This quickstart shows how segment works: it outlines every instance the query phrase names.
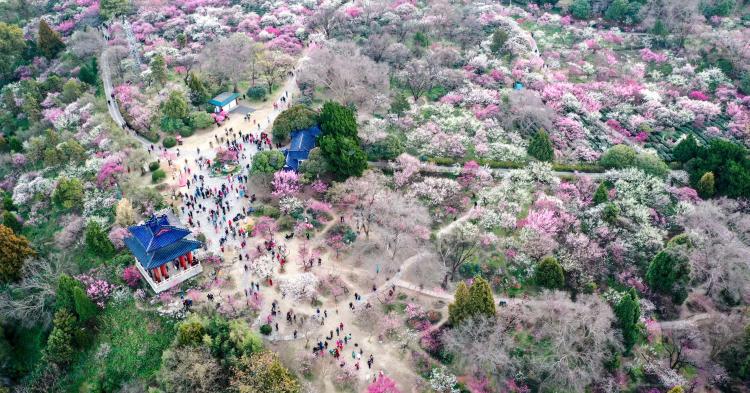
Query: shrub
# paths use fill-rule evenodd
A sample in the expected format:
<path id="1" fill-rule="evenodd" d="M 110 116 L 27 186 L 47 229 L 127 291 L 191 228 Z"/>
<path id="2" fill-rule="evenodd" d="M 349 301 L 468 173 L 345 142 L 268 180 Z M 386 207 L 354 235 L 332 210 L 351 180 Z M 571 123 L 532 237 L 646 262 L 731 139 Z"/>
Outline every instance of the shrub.
<path id="1" fill-rule="evenodd" d="M 400 139 L 394 135 L 389 135 L 382 140 L 366 146 L 365 150 L 369 160 L 393 160 L 405 151 Z"/>
<path id="2" fill-rule="evenodd" d="M 637 155 L 633 149 L 625 145 L 615 145 L 608 149 L 600 158 L 599 163 L 605 168 L 609 169 L 613 168 L 618 169 L 634 166 L 636 161 Z"/>
<path id="3" fill-rule="evenodd" d="M 250 87 L 247 91 L 247 95 L 250 99 L 255 100 L 265 100 L 266 96 L 266 90 L 264 87 L 260 86 L 252 86 L 254 87 Z"/>
<path id="4" fill-rule="evenodd" d="M 534 277 L 537 285 L 550 289 L 560 289 L 564 287 L 565 281 L 563 268 L 554 257 L 545 257 L 536 267 Z"/>
<path id="5" fill-rule="evenodd" d="M 176 146 L 177 142 L 175 138 L 171 136 L 167 136 L 162 142 L 164 147 L 167 148 L 171 148 L 175 146 Z"/>
<path id="6" fill-rule="evenodd" d="M 152 183 L 158 183 L 162 181 L 162 180 L 166 178 L 166 174 L 163 169 L 158 169 L 154 171 L 153 171 L 151 176 L 152 180 Z"/>
<path id="7" fill-rule="evenodd" d="M 306 129 L 313 126 L 317 123 L 317 113 L 305 105 L 296 105 L 279 114 L 273 123 L 272 130 L 273 141 L 276 143 L 284 143 L 289 140 L 291 132 Z"/>
<path id="8" fill-rule="evenodd" d="M 11 212 L 6 210 L 3 214 L 3 219 L 2 224 L 11 229 L 15 233 L 19 235 L 22 229 L 22 225 L 17 218 L 15 214 Z"/>
<path id="9" fill-rule="evenodd" d="M 592 10 L 590 0 L 574 0 L 570 7 L 570 11 L 572 15 L 577 19 L 584 20 L 590 18 Z"/>
<path id="10" fill-rule="evenodd" d="M 148 164 L 150 165 L 148 166 L 150 171 L 153 172 L 160 168 L 160 166 L 159 162 L 155 161 L 152 162 Z"/>
<path id="11" fill-rule="evenodd" d="M 602 182 L 598 187 L 593 197 L 593 203 L 596 205 L 603 203 L 608 202 L 608 190 L 605 184 L 605 183 Z"/>
<path id="12" fill-rule="evenodd" d="M 604 208 L 602 212 L 602 217 L 605 221 L 609 223 L 613 223 L 617 220 L 620 213 L 620 208 L 616 204 L 612 203 L 608 203 Z"/>
<path id="13" fill-rule="evenodd" d="M 635 167 L 636 167 L 642 170 L 646 173 L 657 177 L 664 178 L 669 172 L 669 166 L 657 156 L 651 153 L 645 153 L 637 156 Z"/>
<path id="14" fill-rule="evenodd" d="M 202 129 L 207 128 L 214 124 L 214 121 L 210 114 L 202 111 L 197 111 L 190 114 L 190 124 L 193 129 Z"/>
<path id="15" fill-rule="evenodd" d="M 272 327 L 268 324 L 265 324 L 260 327 L 260 333 L 264 335 L 270 335 L 272 332 L 273 331 Z"/>
<path id="16" fill-rule="evenodd" d="M 193 129 L 195 128 L 188 127 L 184 127 L 178 130 L 178 134 L 182 137 L 189 137 L 193 135 L 195 130 Z"/>
<path id="17" fill-rule="evenodd" d="M 697 185 L 696 190 L 701 198 L 705 198 L 704 199 L 712 197 L 716 193 L 715 184 L 715 177 L 713 172 L 706 172 L 700 179 Z"/>

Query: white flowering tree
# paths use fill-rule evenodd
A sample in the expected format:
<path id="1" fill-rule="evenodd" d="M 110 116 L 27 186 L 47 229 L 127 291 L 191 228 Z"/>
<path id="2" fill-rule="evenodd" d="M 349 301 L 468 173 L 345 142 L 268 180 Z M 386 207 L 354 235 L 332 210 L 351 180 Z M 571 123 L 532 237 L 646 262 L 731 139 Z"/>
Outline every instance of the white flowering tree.
<path id="1" fill-rule="evenodd" d="M 319 281 L 315 275 L 306 271 L 305 273 L 298 274 L 286 277 L 281 280 L 279 287 L 282 293 L 283 294 L 290 297 L 295 300 L 312 300 L 317 294 L 317 290 L 319 283 Z"/>
<path id="2" fill-rule="evenodd" d="M 435 392 L 440 393 L 459 393 L 459 389 L 456 387 L 457 383 L 457 379 L 454 374 L 449 373 L 446 367 L 443 366 L 438 368 L 434 368 L 431 373 L 429 381 L 431 387 Z"/>
<path id="3" fill-rule="evenodd" d="M 275 268 L 277 264 L 273 257 L 269 254 L 264 254 L 252 261 L 249 267 L 253 274 L 263 279 L 267 279 L 272 278 L 274 274 Z"/>

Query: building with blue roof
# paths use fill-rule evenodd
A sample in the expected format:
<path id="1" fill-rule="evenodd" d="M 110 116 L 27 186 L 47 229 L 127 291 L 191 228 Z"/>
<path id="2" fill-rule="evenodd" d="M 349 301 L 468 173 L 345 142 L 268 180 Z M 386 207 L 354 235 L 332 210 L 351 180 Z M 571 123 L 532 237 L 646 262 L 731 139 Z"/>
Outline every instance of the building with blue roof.
<path id="1" fill-rule="evenodd" d="M 238 106 L 238 100 L 239 94 L 237 93 L 223 92 L 207 102 L 215 107 L 215 112 L 226 111 L 224 112 L 229 112 Z"/>
<path id="2" fill-rule="evenodd" d="M 321 128 L 317 125 L 306 129 L 295 131 L 291 133 L 291 141 L 290 146 L 286 149 L 284 151 L 286 162 L 284 169 L 297 171 L 301 162 L 307 159 L 311 150 L 316 146 L 316 141 L 321 132 Z"/>
<path id="3" fill-rule="evenodd" d="M 141 224 L 128 227 L 131 236 L 124 239 L 125 244 L 136 259 L 136 266 L 154 291 L 158 293 L 168 289 L 202 272 L 202 267 L 192 252 L 202 247 L 202 243 L 192 238 L 189 230 L 178 225 L 180 220 L 170 214 L 153 215 L 153 216 Z"/>

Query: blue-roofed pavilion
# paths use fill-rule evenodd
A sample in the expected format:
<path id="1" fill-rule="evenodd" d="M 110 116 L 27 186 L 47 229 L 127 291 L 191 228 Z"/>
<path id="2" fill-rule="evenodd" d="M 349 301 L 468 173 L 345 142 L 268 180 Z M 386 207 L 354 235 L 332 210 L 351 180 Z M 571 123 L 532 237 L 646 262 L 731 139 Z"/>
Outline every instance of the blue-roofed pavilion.
<path id="1" fill-rule="evenodd" d="M 203 269 L 193 255 L 194 250 L 201 248 L 202 243 L 192 238 L 189 230 L 180 226 L 178 220 L 171 215 L 163 214 L 153 216 L 141 224 L 132 226 L 128 228 L 131 235 L 124 240 L 126 245 L 136 259 L 136 265 L 144 277 L 156 292 L 165 290 L 199 273 Z"/>
<path id="2" fill-rule="evenodd" d="M 318 125 L 302 130 L 291 132 L 291 142 L 289 147 L 284 152 L 286 159 L 285 169 L 297 171 L 300 163 L 308 158 L 310 152 L 316 145 L 316 141 L 321 132 L 321 131 Z"/>

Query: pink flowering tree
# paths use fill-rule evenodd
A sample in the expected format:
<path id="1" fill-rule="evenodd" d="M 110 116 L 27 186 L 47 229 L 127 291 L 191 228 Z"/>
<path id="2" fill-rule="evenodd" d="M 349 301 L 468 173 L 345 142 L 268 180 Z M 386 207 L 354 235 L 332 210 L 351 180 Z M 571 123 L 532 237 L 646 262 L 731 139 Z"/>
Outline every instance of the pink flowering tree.
<path id="1" fill-rule="evenodd" d="M 408 154 L 404 153 L 396 158 L 396 167 L 398 168 L 394 173 L 394 181 L 397 187 L 401 187 L 408 183 L 415 175 L 419 173 L 421 166 L 420 160 Z"/>
<path id="2" fill-rule="evenodd" d="M 295 171 L 282 171 L 284 170 L 275 173 L 272 183 L 273 190 L 272 195 L 277 198 L 292 196 L 296 194 L 300 191 L 299 176 Z"/>
<path id="3" fill-rule="evenodd" d="M 488 169 L 483 168 L 475 161 L 472 160 L 465 163 L 461 171 L 458 181 L 464 188 L 471 190 L 477 190 L 489 184 L 492 180 L 492 176 Z"/>
<path id="4" fill-rule="evenodd" d="M 100 188 L 108 188 L 116 184 L 117 178 L 118 175 L 124 173 L 125 169 L 119 160 L 109 160 L 104 163 L 100 169 L 97 175 L 97 186 Z"/>
<path id="5" fill-rule="evenodd" d="M 107 281 L 95 278 L 85 274 L 75 276 L 86 288 L 86 295 L 93 300 L 99 307 L 103 308 L 107 299 L 112 293 L 115 287 Z"/>
<path id="6" fill-rule="evenodd" d="M 109 239 L 115 247 L 115 248 L 120 249 L 124 248 L 125 244 L 124 243 L 124 239 L 129 236 L 129 232 L 126 228 L 115 226 L 110 230 L 108 237 Z"/>
<path id="7" fill-rule="evenodd" d="M 265 238 L 270 239 L 273 235 L 278 229 L 276 222 L 273 218 L 266 216 L 262 216 L 258 218 L 253 227 L 252 234 L 254 236 L 260 236 Z"/>
<path id="8" fill-rule="evenodd" d="M 397 388 L 395 383 L 392 379 L 380 372 L 380 373 L 376 380 L 370 384 L 367 388 L 367 393 L 401 393 L 401 391 Z"/>
<path id="9" fill-rule="evenodd" d="M 128 286 L 132 288 L 136 288 L 139 284 L 141 279 L 141 275 L 136 266 L 127 266 L 123 271 L 122 278 Z"/>

